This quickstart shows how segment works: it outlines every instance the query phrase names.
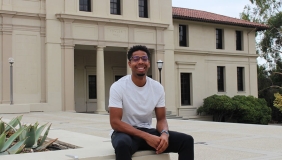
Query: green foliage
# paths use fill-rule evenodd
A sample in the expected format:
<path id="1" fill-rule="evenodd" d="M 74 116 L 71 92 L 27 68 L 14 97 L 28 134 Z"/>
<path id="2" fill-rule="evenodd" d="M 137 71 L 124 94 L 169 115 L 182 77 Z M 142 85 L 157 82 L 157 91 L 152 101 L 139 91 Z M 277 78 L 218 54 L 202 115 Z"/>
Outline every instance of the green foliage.
<path id="1" fill-rule="evenodd" d="M 211 96 L 206 98 L 205 97 L 203 106 L 198 109 L 198 113 L 202 113 L 203 112 L 214 116 L 214 120 L 219 122 L 224 121 L 224 118 L 228 116 L 231 116 L 235 109 L 231 98 L 225 95 L 220 96 L 218 95 L 213 95 Z"/>
<path id="2" fill-rule="evenodd" d="M 275 93 L 274 96 L 275 96 L 275 100 L 274 100 L 273 104 L 278 110 L 282 112 L 282 95 L 278 93 Z"/>
<path id="3" fill-rule="evenodd" d="M 40 151 L 45 149 L 51 144 L 57 140 L 58 139 L 50 140 L 49 142 L 45 142 L 46 139 L 50 128 L 51 124 L 49 126 L 45 131 L 45 132 L 42 138 L 41 134 L 44 130 L 47 125 L 48 124 L 45 124 L 39 127 L 39 124 L 36 122 L 35 124 L 27 126 L 26 125 L 22 125 L 20 121 L 22 117 L 23 116 L 20 116 L 13 119 L 8 123 L 6 123 L 0 120 L 0 155 L 12 154 L 16 154 L 21 152 L 24 148 L 32 148 L 36 151 Z M 20 140 L 15 143 L 13 142 L 18 139 L 18 140 Z M 9 138 L 6 136 L 10 134 Z"/>
<path id="4" fill-rule="evenodd" d="M 198 113 L 200 113 L 205 112 L 206 114 L 213 115 L 214 117 L 214 121 L 223 121 L 225 117 L 226 118 L 230 119 L 234 119 L 239 123 L 243 123 L 264 124 L 268 124 L 271 118 L 271 109 L 266 105 L 266 101 L 263 99 L 259 99 L 252 96 L 235 96 L 231 98 L 225 95 L 213 95 L 211 96 L 206 98 L 205 97 L 203 106 L 198 109 Z"/>

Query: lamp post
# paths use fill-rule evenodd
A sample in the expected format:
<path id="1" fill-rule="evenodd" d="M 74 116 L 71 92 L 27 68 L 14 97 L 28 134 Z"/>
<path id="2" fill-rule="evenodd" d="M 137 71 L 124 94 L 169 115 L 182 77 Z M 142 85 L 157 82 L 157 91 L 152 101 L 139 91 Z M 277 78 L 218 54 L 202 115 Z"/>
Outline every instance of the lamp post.
<path id="1" fill-rule="evenodd" d="M 159 81 L 161 84 L 161 72 L 163 65 L 163 61 L 162 60 L 158 60 L 157 63 L 157 64 L 159 71 Z"/>
<path id="2" fill-rule="evenodd" d="M 14 60 L 11 56 L 8 60 L 10 64 L 10 105 L 13 105 L 13 66 Z"/>

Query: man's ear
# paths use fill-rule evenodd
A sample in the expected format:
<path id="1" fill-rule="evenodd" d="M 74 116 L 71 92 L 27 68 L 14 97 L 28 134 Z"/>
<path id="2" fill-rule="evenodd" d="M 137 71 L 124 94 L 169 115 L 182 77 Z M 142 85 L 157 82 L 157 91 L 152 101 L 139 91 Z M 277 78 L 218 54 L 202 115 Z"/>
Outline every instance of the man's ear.
<path id="1" fill-rule="evenodd" d="M 128 65 L 131 69 L 131 61 L 128 61 Z"/>

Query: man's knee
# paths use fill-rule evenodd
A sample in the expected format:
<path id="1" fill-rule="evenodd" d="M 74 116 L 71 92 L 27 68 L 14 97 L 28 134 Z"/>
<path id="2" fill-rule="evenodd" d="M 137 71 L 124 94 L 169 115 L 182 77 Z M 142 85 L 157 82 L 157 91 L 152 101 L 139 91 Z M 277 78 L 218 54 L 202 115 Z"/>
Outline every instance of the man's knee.
<path id="1" fill-rule="evenodd" d="M 116 134 L 112 141 L 113 141 L 113 148 L 114 146 L 115 150 L 118 150 L 127 149 L 131 147 L 132 139 L 130 138 L 131 137 L 125 134 Z"/>

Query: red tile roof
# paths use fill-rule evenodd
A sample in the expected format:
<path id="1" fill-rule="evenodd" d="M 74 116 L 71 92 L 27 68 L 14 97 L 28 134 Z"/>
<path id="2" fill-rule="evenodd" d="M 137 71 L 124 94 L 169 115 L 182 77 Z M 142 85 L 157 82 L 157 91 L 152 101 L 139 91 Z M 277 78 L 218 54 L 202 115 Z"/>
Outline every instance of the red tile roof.
<path id="1" fill-rule="evenodd" d="M 250 22 L 245 20 L 229 17 L 222 15 L 217 14 L 209 12 L 191 9 L 185 8 L 173 7 L 172 10 L 173 19 L 181 19 L 185 20 L 198 21 L 212 23 L 223 24 L 239 26 L 245 27 L 256 28 L 257 31 L 264 30 L 270 28 L 266 25 L 265 25 L 258 23 Z"/>

